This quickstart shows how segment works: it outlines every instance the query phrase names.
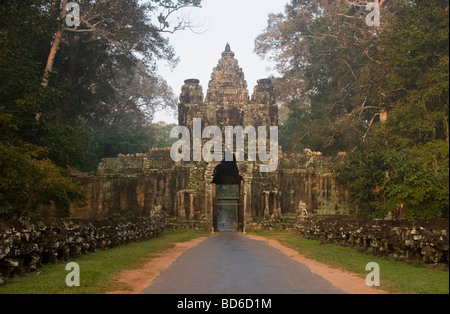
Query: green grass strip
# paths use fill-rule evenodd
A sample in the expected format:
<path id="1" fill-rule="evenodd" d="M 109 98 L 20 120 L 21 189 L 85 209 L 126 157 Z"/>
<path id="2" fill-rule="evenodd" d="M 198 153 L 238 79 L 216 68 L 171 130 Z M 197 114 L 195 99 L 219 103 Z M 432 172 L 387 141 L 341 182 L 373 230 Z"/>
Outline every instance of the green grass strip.
<path id="1" fill-rule="evenodd" d="M 380 289 L 393 293 L 410 294 L 449 294 L 449 272 L 440 270 L 426 268 L 421 265 L 412 265 L 397 261 L 389 260 L 360 252 L 352 248 L 344 247 L 330 244 L 322 245 L 319 241 L 306 239 L 292 233 L 275 231 L 255 231 L 254 234 L 277 240 L 286 246 L 296 250 L 303 255 L 310 258 L 326 264 L 330 266 L 340 268 L 359 275 L 364 278 L 370 273 L 365 270 L 367 264 L 374 261 L 380 265 Z"/>
<path id="2" fill-rule="evenodd" d="M 162 236 L 144 242 L 136 243 L 103 251 L 92 253 L 67 262 L 75 262 L 79 264 L 80 268 L 80 287 L 68 287 L 66 284 L 66 276 L 71 272 L 65 270 L 66 262 L 45 266 L 33 273 L 11 279 L 6 285 L 0 286 L 0 294 L 102 294 L 110 291 L 119 290 L 131 290 L 125 284 L 115 281 L 114 278 L 120 270 L 129 269 L 137 269 L 142 263 L 144 258 L 155 256 L 175 246 L 175 244 L 185 242 L 200 237 L 207 236 L 208 233 L 199 231 L 189 230 L 183 230 L 181 231 L 165 231 Z"/>

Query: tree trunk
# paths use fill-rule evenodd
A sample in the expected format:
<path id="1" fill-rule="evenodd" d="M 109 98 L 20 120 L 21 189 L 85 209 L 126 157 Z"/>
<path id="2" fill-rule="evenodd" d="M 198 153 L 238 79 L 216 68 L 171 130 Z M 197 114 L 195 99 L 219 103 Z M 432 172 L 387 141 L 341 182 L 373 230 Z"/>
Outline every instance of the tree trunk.
<path id="1" fill-rule="evenodd" d="M 382 110 L 380 113 L 380 122 L 382 123 L 386 123 L 388 119 L 388 112 L 386 110 Z"/>
<path id="2" fill-rule="evenodd" d="M 446 142 L 449 143 L 449 123 L 446 121 L 444 121 L 444 125 L 446 137 Z"/>
<path id="3" fill-rule="evenodd" d="M 64 29 L 64 24 L 67 13 L 66 11 L 68 0 L 63 0 L 62 4 L 61 17 L 62 21 L 55 35 L 51 49 L 48 58 L 45 70 L 43 79 L 42 84 L 43 87 L 47 87 L 49 82 L 49 78 L 48 77 L 53 68 L 55 57 L 61 42 Z"/>
<path id="4" fill-rule="evenodd" d="M 70 100 L 72 99 L 73 95 L 73 85 L 75 74 L 75 68 L 76 52 L 75 41 L 73 35 L 73 34 L 68 33 L 69 48 L 68 49 L 68 63 L 67 82 L 67 86 L 69 94 L 69 96 L 65 99 L 63 103 L 64 109 L 65 114 L 70 115 Z"/>

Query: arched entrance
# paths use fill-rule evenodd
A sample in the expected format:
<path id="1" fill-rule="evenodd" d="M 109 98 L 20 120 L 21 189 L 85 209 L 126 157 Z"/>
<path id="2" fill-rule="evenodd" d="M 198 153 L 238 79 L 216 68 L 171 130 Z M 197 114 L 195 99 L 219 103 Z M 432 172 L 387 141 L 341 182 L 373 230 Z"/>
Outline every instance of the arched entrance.
<path id="1" fill-rule="evenodd" d="M 223 161 L 214 169 L 213 184 L 214 184 L 213 219 L 214 229 L 220 232 L 233 231 L 243 231 L 243 222 L 244 216 L 243 212 L 242 191 L 241 187 L 242 183 L 242 177 L 240 176 L 235 157 L 233 161 Z"/>

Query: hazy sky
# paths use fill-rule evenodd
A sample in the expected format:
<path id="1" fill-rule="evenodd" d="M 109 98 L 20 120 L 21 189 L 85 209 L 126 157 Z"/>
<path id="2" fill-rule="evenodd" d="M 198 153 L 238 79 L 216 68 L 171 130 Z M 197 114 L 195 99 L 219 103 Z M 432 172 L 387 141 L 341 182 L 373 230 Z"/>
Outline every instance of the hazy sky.
<path id="1" fill-rule="evenodd" d="M 188 30 L 169 35 L 170 41 L 181 61 L 172 72 L 166 67 L 160 66 L 159 73 L 168 83 L 178 97 L 185 79 L 193 78 L 200 79 L 205 95 L 213 68 L 216 67 L 227 42 L 231 44 L 231 49 L 235 52 L 235 56 L 244 72 L 248 87 L 251 95 L 258 79 L 267 77 L 277 72 L 267 70 L 273 65 L 259 58 L 254 52 L 254 42 L 256 37 L 263 32 L 267 25 L 267 21 L 269 13 L 280 13 L 284 11 L 284 7 L 288 0 L 203 0 L 202 8 L 184 10 L 183 14 L 188 15 L 196 23 L 204 25 L 199 29 L 205 31 L 199 35 Z M 155 118 L 155 122 L 162 121 L 173 123 L 177 123 L 173 115 L 159 112 Z"/>

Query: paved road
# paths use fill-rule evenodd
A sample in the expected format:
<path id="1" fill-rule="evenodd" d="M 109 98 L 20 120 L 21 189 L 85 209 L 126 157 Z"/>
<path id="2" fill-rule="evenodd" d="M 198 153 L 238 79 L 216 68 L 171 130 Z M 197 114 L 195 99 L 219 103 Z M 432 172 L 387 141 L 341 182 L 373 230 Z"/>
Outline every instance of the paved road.
<path id="1" fill-rule="evenodd" d="M 224 232 L 209 238 L 184 254 L 178 259 L 156 279 L 141 293 L 148 294 L 341 294 L 345 292 L 333 286 L 323 278 L 310 272 L 306 266 L 290 258 L 276 249 L 263 242 L 250 239 L 238 233 L 230 232 Z"/>

